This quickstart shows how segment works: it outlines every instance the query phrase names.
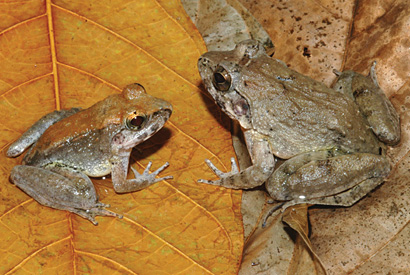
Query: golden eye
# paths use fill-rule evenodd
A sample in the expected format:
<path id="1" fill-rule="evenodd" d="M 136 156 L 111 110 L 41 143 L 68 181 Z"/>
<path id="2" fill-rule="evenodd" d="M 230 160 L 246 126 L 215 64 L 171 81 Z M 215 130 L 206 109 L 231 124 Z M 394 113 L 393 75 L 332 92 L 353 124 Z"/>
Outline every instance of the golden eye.
<path id="1" fill-rule="evenodd" d="M 146 116 L 133 114 L 133 115 L 127 118 L 126 121 L 126 127 L 131 130 L 138 130 L 142 128 L 145 124 L 147 120 L 147 118 Z"/>
<path id="2" fill-rule="evenodd" d="M 229 73 L 221 66 L 218 66 L 215 70 L 213 76 L 213 84 L 216 89 L 220 91 L 228 91 L 231 85 L 231 77 Z"/>

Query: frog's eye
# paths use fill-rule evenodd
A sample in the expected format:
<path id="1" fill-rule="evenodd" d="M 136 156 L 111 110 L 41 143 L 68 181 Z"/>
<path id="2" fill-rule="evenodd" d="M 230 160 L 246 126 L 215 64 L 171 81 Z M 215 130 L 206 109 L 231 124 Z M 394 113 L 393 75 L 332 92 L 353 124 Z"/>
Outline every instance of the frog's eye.
<path id="1" fill-rule="evenodd" d="M 231 77 L 229 73 L 221 66 L 218 66 L 215 70 L 213 76 L 213 84 L 216 89 L 220 91 L 228 91 L 231 85 Z"/>
<path id="2" fill-rule="evenodd" d="M 147 120 L 147 118 L 146 116 L 133 114 L 133 115 L 127 118 L 126 121 L 126 127 L 131 130 L 138 130 L 142 128 L 145 124 Z"/>

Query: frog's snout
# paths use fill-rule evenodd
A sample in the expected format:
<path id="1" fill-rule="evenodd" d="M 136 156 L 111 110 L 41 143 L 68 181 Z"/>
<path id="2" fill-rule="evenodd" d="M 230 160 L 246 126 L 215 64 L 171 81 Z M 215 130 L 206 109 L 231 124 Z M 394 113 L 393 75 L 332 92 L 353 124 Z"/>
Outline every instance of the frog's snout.
<path id="1" fill-rule="evenodd" d="M 160 107 L 160 111 L 169 113 L 169 117 L 172 114 L 173 108 L 172 104 L 167 101 L 163 101 L 165 102 L 163 103 L 161 109 Z"/>
<path id="2" fill-rule="evenodd" d="M 158 112 L 161 112 L 161 115 L 167 119 L 165 120 L 168 120 L 172 113 L 172 105 L 171 108 L 168 108 L 162 109 Z"/>
<path id="3" fill-rule="evenodd" d="M 162 117 L 164 118 L 164 122 L 168 120 L 170 117 L 172 113 L 173 109 L 171 104 L 165 101 L 165 102 L 162 107 L 158 109 L 159 110 L 154 113 L 155 118 L 156 117 Z"/>

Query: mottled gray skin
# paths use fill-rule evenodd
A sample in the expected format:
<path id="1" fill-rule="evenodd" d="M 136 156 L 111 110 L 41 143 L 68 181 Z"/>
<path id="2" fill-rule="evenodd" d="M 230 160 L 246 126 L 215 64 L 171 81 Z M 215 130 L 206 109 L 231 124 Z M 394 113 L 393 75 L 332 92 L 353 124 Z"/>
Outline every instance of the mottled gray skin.
<path id="1" fill-rule="evenodd" d="M 204 53 L 198 61 L 199 71 L 207 90 L 224 112 L 241 124 L 253 165 L 243 171 L 239 172 L 233 159 L 231 173 L 222 173 L 209 160 L 205 161 L 221 179 L 214 181 L 198 180 L 205 183 L 239 189 L 253 188 L 266 182 L 266 187 L 273 199 L 280 201 L 288 201 L 285 206 L 303 203 L 350 206 L 383 181 L 390 171 L 389 161 L 384 155 L 384 143 L 395 144 L 400 140 L 399 119 L 394 109 L 379 87 L 376 80 L 351 72 L 341 73 L 340 79 L 336 84 L 337 89 L 332 89 L 287 67 L 282 61 L 270 58 L 258 42 L 251 40 L 241 42 L 233 51 Z M 275 170 L 275 156 L 287 160 Z M 364 95 L 363 90 L 374 101 L 370 104 L 359 98 Z"/>
<path id="2" fill-rule="evenodd" d="M 121 216 L 105 209 L 108 205 L 98 202 L 98 198 L 93 185 L 88 176 L 99 177 L 111 174 L 115 191 L 119 193 L 138 191 L 161 180 L 173 178 L 169 176 L 156 179 L 157 175 L 167 167 L 167 163 L 154 172 L 149 173 L 151 162 L 141 175 L 131 166 L 135 179 L 127 179 L 129 159 L 133 147 L 147 139 L 161 129 L 172 113 L 172 106 L 165 101 L 146 94 L 144 88 L 138 84 L 130 84 L 119 94 L 110 96 L 87 109 L 83 110 L 76 109 L 56 111 L 45 116 L 35 124 L 18 140 L 10 146 L 7 153 L 8 157 L 16 157 L 30 147 L 21 165 L 14 167 L 11 173 L 11 181 L 40 203 L 47 206 L 73 212 L 97 224 L 95 220 L 95 215 L 102 215 Z"/>

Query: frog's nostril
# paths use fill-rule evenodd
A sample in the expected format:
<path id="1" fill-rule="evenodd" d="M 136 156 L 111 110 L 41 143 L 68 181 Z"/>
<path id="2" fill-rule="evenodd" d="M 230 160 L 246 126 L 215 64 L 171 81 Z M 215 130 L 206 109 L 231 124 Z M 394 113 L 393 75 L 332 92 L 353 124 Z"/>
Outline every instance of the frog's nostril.
<path id="1" fill-rule="evenodd" d="M 169 109 L 164 109 L 163 111 L 166 115 L 167 113 L 169 117 L 170 116 L 172 112 L 173 111 Z"/>
<path id="2" fill-rule="evenodd" d="M 163 116 L 167 118 L 167 119 L 171 116 L 172 112 L 172 109 L 166 108 L 162 108 L 158 111 L 153 113 L 155 114 L 152 115 L 157 116 Z"/>

